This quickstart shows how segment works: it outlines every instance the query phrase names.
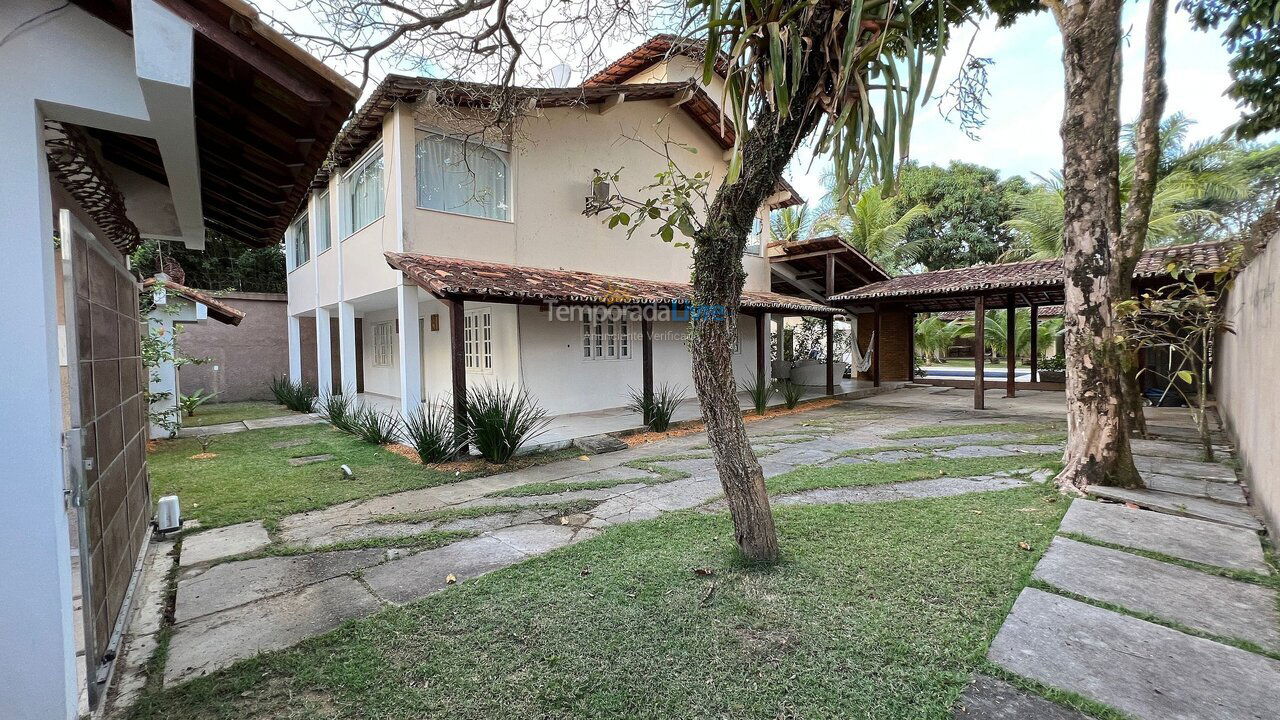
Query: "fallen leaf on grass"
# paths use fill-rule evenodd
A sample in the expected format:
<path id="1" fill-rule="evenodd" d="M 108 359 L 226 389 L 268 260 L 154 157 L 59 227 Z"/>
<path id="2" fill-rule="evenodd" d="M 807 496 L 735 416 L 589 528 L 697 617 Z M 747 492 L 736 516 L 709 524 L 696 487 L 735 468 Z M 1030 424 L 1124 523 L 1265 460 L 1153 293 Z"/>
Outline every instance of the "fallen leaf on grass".
<path id="1" fill-rule="evenodd" d="M 710 576 L 714 574 L 714 568 L 701 567 L 703 568 L 695 568 L 692 570 L 695 575 L 702 576 Z"/>
<path id="2" fill-rule="evenodd" d="M 970 512 L 976 515 L 980 515 L 984 514 L 984 511 L 975 509 L 971 509 Z"/>
<path id="3" fill-rule="evenodd" d="M 456 584 L 457 580 L 454 574 L 448 574 L 446 578 L 446 584 Z"/>
<path id="4" fill-rule="evenodd" d="M 1024 541 L 1019 541 L 1018 545 L 1023 551 L 1028 551 L 1032 550 L 1032 546 L 1028 542 Z"/>
<path id="5" fill-rule="evenodd" d="M 1027 507 L 1023 508 L 1017 508 L 1016 511 L 1021 512 L 1039 512 L 1040 510 L 1039 508 L 1031 507 Z"/>
<path id="6" fill-rule="evenodd" d="M 581 577 L 585 577 L 591 574 L 591 569 L 587 567 L 583 567 L 581 571 Z"/>
<path id="7" fill-rule="evenodd" d="M 196 454 L 189 457 L 189 459 L 195 460 L 199 460 L 210 459 L 217 457 L 217 453 L 200 452 Z"/>

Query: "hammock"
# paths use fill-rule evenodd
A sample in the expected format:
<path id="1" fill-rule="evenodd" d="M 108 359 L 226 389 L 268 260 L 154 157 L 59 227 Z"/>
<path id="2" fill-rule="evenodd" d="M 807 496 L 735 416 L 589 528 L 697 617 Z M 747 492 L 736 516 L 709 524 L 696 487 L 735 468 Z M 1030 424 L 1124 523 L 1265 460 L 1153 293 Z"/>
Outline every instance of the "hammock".
<path id="1" fill-rule="evenodd" d="M 875 332 L 873 331 L 869 342 L 867 351 L 865 355 L 860 352 L 855 338 L 851 338 L 850 347 L 851 347 L 852 365 L 857 372 L 867 372 L 870 370 L 875 343 Z"/>

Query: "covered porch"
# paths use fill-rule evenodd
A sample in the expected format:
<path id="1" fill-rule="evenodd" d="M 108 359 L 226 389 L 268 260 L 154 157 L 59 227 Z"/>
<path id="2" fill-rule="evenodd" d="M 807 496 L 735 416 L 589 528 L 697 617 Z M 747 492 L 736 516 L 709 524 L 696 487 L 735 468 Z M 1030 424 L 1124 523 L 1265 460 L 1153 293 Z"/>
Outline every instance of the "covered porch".
<path id="1" fill-rule="evenodd" d="M 984 409 L 988 382 L 985 359 L 986 311 L 1006 309 L 1004 334 L 1006 363 L 1003 376 L 1004 398 L 1015 398 L 1018 390 L 1063 390 L 1065 384 L 1038 382 L 1038 332 L 1040 308 L 1065 304 L 1063 262 L 1057 259 L 1015 262 L 944 270 L 897 277 L 831 296 L 831 303 L 855 312 L 870 313 L 877 330 L 883 317 L 892 313 L 905 314 L 910 318 L 905 330 L 907 336 L 896 341 L 908 343 L 908 357 L 914 362 L 915 318 L 917 314 L 972 310 L 974 319 L 973 379 L 925 379 L 924 383 L 973 390 L 973 408 Z M 1187 265 L 1199 271 L 1211 271 L 1225 263 L 1230 243 L 1218 242 L 1149 249 L 1142 254 L 1133 276 L 1134 291 L 1167 283 L 1171 264 Z M 1019 381 L 1016 366 L 1016 309 L 1030 309 L 1030 356 L 1029 381 Z M 872 376 L 880 375 L 881 353 L 876 350 L 872 364 Z M 882 342 L 877 331 L 876 346 Z"/>

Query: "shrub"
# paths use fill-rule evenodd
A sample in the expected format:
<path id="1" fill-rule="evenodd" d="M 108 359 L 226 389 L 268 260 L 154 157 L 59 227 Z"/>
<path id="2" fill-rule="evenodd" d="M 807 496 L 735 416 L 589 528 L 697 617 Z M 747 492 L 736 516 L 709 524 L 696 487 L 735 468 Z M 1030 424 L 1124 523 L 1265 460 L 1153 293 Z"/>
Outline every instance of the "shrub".
<path id="1" fill-rule="evenodd" d="M 353 434 L 369 444 L 382 445 L 398 442 L 401 425 L 399 414 L 394 411 L 381 411 L 366 405 L 361 405 L 353 413 L 351 421 L 353 428 Z"/>
<path id="2" fill-rule="evenodd" d="M 429 399 L 424 405 L 408 415 L 404 422 L 404 433 L 409 444 L 415 449 L 423 463 L 441 462 L 452 458 L 462 446 L 465 437 L 460 437 L 454 426 L 452 408 L 442 403 L 432 403 Z"/>
<path id="3" fill-rule="evenodd" d="M 665 383 L 655 390 L 651 398 L 645 398 L 643 391 L 638 391 L 633 388 L 628 388 L 629 402 L 625 408 L 642 415 L 644 425 L 656 432 L 664 432 L 669 429 L 674 412 L 686 398 L 686 389 L 682 387 L 673 387 Z"/>
<path id="4" fill-rule="evenodd" d="M 757 414 L 763 414 L 766 410 L 769 398 L 773 395 L 774 389 L 769 382 L 767 377 L 759 376 L 752 374 L 749 379 L 743 382 L 741 389 L 749 394 L 753 402 L 754 409 Z"/>
<path id="5" fill-rule="evenodd" d="M 1065 356 L 1060 355 L 1053 356 L 1042 358 L 1037 364 L 1038 369 L 1042 370 L 1057 371 L 1064 371 L 1066 368 Z"/>
<path id="6" fill-rule="evenodd" d="M 786 407 L 789 409 L 795 408 L 805 393 L 805 386 L 786 380 L 779 384 L 778 391 L 782 397 Z"/>
<path id="7" fill-rule="evenodd" d="M 278 403 L 292 410 L 299 412 L 311 412 L 318 395 L 316 387 L 304 381 L 293 382 L 286 376 L 280 376 L 271 380 L 271 390 Z"/>
<path id="8" fill-rule="evenodd" d="M 505 463 L 528 441 L 544 432 L 549 422 L 546 412 L 524 390 L 486 386 L 469 391 L 466 409 L 467 436 L 484 458 L 495 463 Z"/>
<path id="9" fill-rule="evenodd" d="M 193 393 L 189 395 L 179 395 L 179 400 L 178 405 L 181 411 L 188 417 L 193 417 L 197 408 L 212 399 L 217 393 L 207 394 L 202 389 L 198 389 Z"/>
<path id="10" fill-rule="evenodd" d="M 350 395 L 329 394 L 319 398 L 316 404 L 316 411 L 319 416 L 340 430 L 354 434 L 356 431 L 353 422 L 358 412 L 362 407 L 356 403 Z"/>

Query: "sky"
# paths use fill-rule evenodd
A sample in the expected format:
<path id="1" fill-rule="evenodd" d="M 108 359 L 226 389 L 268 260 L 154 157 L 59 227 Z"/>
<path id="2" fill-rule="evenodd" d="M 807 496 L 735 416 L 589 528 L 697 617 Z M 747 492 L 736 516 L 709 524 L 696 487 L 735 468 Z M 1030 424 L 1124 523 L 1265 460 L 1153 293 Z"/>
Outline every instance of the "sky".
<path id="1" fill-rule="evenodd" d="M 989 71 L 988 122 L 978 132 L 978 141 L 970 140 L 958 126 L 942 118 L 936 102 L 918 109 L 911 142 L 911 158 L 925 164 L 946 165 L 954 159 L 999 169 L 1002 178 L 1020 174 L 1033 181 L 1032 173 L 1044 174 L 1061 166 L 1061 143 L 1058 135 L 1063 103 L 1063 74 L 1061 60 L 1061 36 L 1049 12 L 1020 18 L 1012 27 L 996 29 L 993 20 L 982 23 L 971 50 L 975 56 L 993 58 Z M 1166 77 L 1169 92 L 1165 116 L 1181 110 L 1196 122 L 1189 135 L 1192 141 L 1219 134 L 1240 117 L 1234 101 L 1223 95 L 1231 81 L 1228 71 L 1229 56 L 1218 33 L 1193 30 L 1186 12 L 1171 12 L 1167 22 Z M 1122 24 L 1129 37 L 1123 52 L 1122 121 L 1128 122 L 1136 117 L 1140 103 L 1141 67 L 1148 2 L 1127 3 Z M 819 167 L 799 158 L 790 168 L 793 183 L 805 198 L 822 196 Z M 935 94 L 955 76 L 973 27 L 956 31 L 956 46 L 945 59 Z"/>

